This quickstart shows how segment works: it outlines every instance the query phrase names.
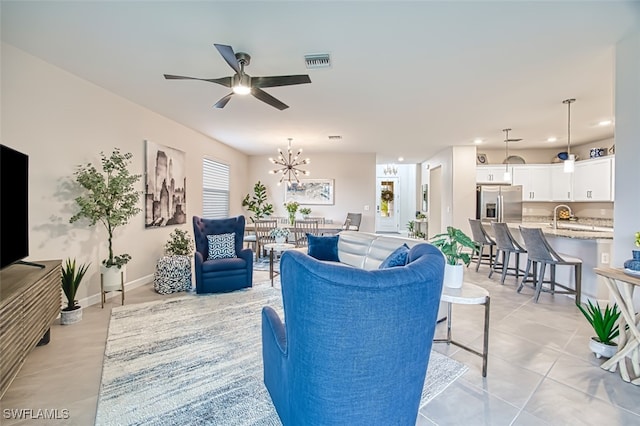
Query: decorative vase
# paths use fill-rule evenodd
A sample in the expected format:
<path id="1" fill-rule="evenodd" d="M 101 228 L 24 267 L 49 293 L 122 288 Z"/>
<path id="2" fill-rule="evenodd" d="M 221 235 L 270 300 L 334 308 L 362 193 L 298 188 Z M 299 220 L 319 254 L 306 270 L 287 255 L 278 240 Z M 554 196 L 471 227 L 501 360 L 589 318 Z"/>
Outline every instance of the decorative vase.
<path id="1" fill-rule="evenodd" d="M 635 271 L 640 271 L 640 250 L 632 250 L 632 259 L 630 259 L 624 262 L 624 268 L 627 269 Z"/>
<path id="2" fill-rule="evenodd" d="M 63 325 L 69 325 L 78 322 L 82 319 L 82 311 L 83 313 L 82 307 L 78 307 L 73 310 L 61 310 L 61 318 L 60 323 Z"/>
<path id="3" fill-rule="evenodd" d="M 107 292 L 112 291 L 119 291 L 123 289 L 123 280 L 124 266 L 120 268 L 116 266 L 108 267 L 102 264 L 101 268 L 103 291 Z"/>
<path id="4" fill-rule="evenodd" d="M 604 344 L 596 340 L 595 337 L 591 337 L 589 344 L 589 348 L 593 351 L 597 358 L 605 357 L 606 358 L 611 358 L 616 353 L 618 348 L 617 345 L 610 345 Z"/>
<path id="5" fill-rule="evenodd" d="M 284 236 L 279 236 L 275 237 L 275 242 L 278 244 L 284 244 L 286 240 L 286 237 Z"/>
<path id="6" fill-rule="evenodd" d="M 295 219 L 295 212 L 291 213 L 289 213 L 289 221 L 290 225 L 294 225 Z"/>
<path id="7" fill-rule="evenodd" d="M 443 285 L 449 288 L 461 288 L 463 283 L 463 274 L 464 270 L 462 264 L 454 265 L 446 264 L 444 274 Z"/>

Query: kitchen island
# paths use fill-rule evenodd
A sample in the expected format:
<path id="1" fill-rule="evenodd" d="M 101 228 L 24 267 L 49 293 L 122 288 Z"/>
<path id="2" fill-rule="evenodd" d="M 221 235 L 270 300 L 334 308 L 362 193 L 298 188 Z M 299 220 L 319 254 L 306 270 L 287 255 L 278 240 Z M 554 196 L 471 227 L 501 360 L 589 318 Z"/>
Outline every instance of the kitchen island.
<path id="1" fill-rule="evenodd" d="M 582 303 L 587 299 L 596 300 L 609 300 L 609 293 L 606 284 L 594 273 L 594 268 L 601 267 L 609 267 L 612 256 L 613 240 L 613 232 L 612 228 L 576 224 L 570 225 L 559 224 L 555 230 L 550 223 L 530 222 L 525 222 L 519 223 L 509 223 L 508 225 L 513 235 L 519 242 L 524 243 L 518 228 L 541 228 L 552 248 L 559 253 L 582 259 Z M 556 273 L 556 282 L 569 284 L 574 282 L 573 268 L 558 265 Z M 523 270 L 526 266 L 526 257 L 522 257 L 520 266 Z"/>

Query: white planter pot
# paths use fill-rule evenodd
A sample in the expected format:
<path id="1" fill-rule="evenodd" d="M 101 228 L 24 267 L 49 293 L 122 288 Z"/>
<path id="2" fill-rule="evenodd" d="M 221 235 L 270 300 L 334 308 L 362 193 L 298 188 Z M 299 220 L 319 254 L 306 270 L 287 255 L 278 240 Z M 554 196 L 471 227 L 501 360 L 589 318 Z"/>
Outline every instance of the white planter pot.
<path id="1" fill-rule="evenodd" d="M 123 283 L 123 279 L 122 275 L 125 267 L 119 268 L 114 266 L 112 267 L 107 267 L 102 264 L 101 268 L 103 291 L 117 291 L 122 290 Z"/>
<path id="2" fill-rule="evenodd" d="M 616 353 L 618 349 L 617 345 L 606 345 L 598 341 L 593 337 L 589 340 L 589 347 L 595 354 L 597 358 L 605 357 L 606 358 L 611 358 Z"/>
<path id="3" fill-rule="evenodd" d="M 464 272 L 463 265 L 452 265 L 446 264 L 445 267 L 443 285 L 450 288 L 461 288 L 463 283 L 463 274 Z"/>
<path id="4" fill-rule="evenodd" d="M 286 237 L 282 236 L 280 237 L 275 237 L 275 242 L 278 244 L 284 244 L 286 241 Z"/>
<path id="5" fill-rule="evenodd" d="M 70 311 L 61 310 L 61 318 L 60 323 L 63 325 L 69 325 L 78 322 L 82 319 L 82 311 L 83 313 L 82 307 L 78 307 L 80 308 Z"/>

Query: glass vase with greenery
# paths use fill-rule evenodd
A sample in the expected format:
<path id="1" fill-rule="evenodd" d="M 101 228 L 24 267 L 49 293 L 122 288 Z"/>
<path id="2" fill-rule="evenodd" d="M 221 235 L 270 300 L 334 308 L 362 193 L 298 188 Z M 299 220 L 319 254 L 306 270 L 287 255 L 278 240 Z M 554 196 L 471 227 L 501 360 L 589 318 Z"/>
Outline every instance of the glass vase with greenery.
<path id="1" fill-rule="evenodd" d="M 295 221 L 295 213 L 298 211 L 299 203 L 294 201 L 292 202 L 285 203 L 285 207 L 288 212 L 289 220 L 290 224 L 293 225 Z"/>
<path id="2" fill-rule="evenodd" d="M 131 162 L 132 153 L 122 153 L 116 147 L 109 157 L 101 152 L 101 170 L 99 170 L 91 163 L 79 167 L 74 174 L 76 181 L 84 191 L 83 195 L 76 197 L 75 201 L 80 210 L 70 218 L 70 224 L 82 219 L 88 219 L 90 227 L 99 222 L 107 229 L 108 243 L 108 258 L 102 261 L 106 267 L 116 266 L 120 268 L 132 258 L 129 254 L 114 255 L 113 248 L 113 237 L 116 229 L 127 224 L 131 218 L 142 211 L 138 206 L 140 192 L 136 190 L 134 186 L 140 179 L 141 175 L 131 173 L 128 168 Z"/>

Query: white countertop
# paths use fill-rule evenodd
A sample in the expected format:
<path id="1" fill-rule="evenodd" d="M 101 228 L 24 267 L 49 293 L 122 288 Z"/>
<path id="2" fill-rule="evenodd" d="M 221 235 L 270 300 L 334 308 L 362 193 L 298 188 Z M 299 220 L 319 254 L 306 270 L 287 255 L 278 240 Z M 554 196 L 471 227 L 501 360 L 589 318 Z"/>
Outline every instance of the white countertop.
<path id="1" fill-rule="evenodd" d="M 508 226 L 512 228 L 518 228 L 521 226 L 525 228 L 541 228 L 544 234 L 548 236 L 563 237 L 577 239 L 591 240 L 602 239 L 613 239 L 613 229 L 611 228 L 602 227 L 587 225 L 558 223 L 558 229 L 553 229 L 552 225 L 548 223 L 541 223 L 523 222 L 521 223 L 509 223 Z"/>

